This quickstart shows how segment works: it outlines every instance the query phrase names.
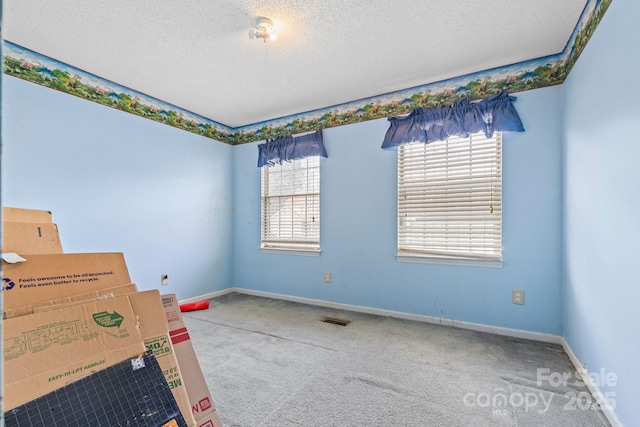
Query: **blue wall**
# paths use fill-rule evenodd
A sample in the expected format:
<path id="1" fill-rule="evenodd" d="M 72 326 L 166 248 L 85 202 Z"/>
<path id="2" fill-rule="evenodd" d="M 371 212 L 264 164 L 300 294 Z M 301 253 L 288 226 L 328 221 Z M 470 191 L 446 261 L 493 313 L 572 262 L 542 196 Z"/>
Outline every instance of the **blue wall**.
<path id="1" fill-rule="evenodd" d="M 2 205 L 50 210 L 58 226 L 64 252 L 123 252 L 133 281 L 142 289 L 160 288 L 161 273 L 169 274 L 169 285 L 161 288 L 162 292 L 177 294 L 179 298 L 188 298 L 231 286 L 232 173 L 231 168 L 233 147 L 11 77 L 4 77 L 3 88 Z"/>
<path id="2" fill-rule="evenodd" d="M 256 166 L 257 143 L 234 147 L 235 210 L 233 272 L 234 286 L 295 296 L 554 334 L 561 334 L 561 88 L 553 87 L 518 94 L 516 104 L 527 132 L 504 134 L 503 218 L 505 263 L 503 269 L 405 263 L 396 262 L 396 153 L 379 149 L 389 123 L 385 119 L 324 130 L 324 140 L 330 158 L 321 162 L 321 256 L 312 257 L 260 253 L 260 173 Z M 511 292 L 513 288 L 525 290 L 525 305 L 519 306 L 511 303 Z M 324 284 L 323 272 L 333 272 L 332 284 Z"/>
<path id="3" fill-rule="evenodd" d="M 640 392 L 640 376 L 638 366 L 640 343 L 637 325 L 639 321 L 640 279 L 638 242 L 640 238 L 640 144 L 638 137 L 640 113 L 640 90 L 638 83 L 640 32 L 637 21 L 640 16 L 640 3 L 635 0 L 615 0 L 563 86 L 564 98 L 564 180 L 565 184 L 564 221 L 565 266 L 563 315 L 565 339 L 590 372 L 598 372 L 602 369 L 617 375 L 617 384 L 600 384 L 602 391 L 615 393 L 616 411 L 621 421 L 627 426 L 640 426 L 640 406 L 636 403 Z"/>

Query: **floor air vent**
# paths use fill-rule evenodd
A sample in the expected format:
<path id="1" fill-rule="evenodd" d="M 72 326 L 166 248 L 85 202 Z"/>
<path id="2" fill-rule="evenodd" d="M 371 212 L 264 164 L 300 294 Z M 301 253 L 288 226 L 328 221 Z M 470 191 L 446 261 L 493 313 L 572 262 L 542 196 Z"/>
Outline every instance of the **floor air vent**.
<path id="1" fill-rule="evenodd" d="M 337 318 L 327 317 L 323 317 L 321 320 L 322 322 L 341 326 L 346 326 L 351 323 L 351 321 Z"/>

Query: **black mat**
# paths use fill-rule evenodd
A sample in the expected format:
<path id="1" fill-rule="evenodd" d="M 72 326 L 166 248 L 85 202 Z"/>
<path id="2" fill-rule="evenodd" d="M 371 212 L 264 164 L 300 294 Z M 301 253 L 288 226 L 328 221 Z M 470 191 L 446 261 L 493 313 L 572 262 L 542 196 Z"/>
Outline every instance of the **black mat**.
<path id="1" fill-rule="evenodd" d="M 84 378 L 4 413 L 6 427 L 20 426 L 65 427 L 83 427 L 94 426 L 187 427 L 169 387 L 153 353 L 149 351 L 140 355 L 124 361 Z"/>

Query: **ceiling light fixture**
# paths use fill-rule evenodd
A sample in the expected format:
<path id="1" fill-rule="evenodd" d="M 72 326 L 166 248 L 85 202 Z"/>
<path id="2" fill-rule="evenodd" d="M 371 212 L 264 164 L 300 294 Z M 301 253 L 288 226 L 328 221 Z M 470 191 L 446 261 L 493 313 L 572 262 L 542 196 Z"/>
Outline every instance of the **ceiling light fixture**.
<path id="1" fill-rule="evenodd" d="M 277 36 L 274 31 L 273 23 L 270 19 L 263 17 L 257 17 L 256 20 L 256 27 L 249 30 L 249 39 L 263 39 L 264 43 L 265 43 L 269 40 L 273 41 L 277 40 Z"/>

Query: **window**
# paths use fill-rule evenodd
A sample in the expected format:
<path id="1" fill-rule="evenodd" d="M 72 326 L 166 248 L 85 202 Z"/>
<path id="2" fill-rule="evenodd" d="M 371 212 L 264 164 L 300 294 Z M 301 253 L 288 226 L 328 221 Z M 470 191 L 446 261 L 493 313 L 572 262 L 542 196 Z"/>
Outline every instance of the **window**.
<path id="1" fill-rule="evenodd" d="M 501 133 L 496 131 L 492 138 L 486 138 L 482 132 L 466 138 L 455 137 L 426 144 L 419 142 L 401 145 L 398 150 L 398 259 L 408 261 L 426 261 L 430 258 L 457 260 L 468 260 L 472 264 L 501 265 L 502 249 L 502 213 L 501 194 L 502 172 Z"/>
<path id="2" fill-rule="evenodd" d="M 320 165 L 319 156 L 313 156 L 268 167 L 261 167 L 262 193 L 262 218 L 261 245 L 262 249 L 312 251 L 319 252 L 320 222 Z"/>

